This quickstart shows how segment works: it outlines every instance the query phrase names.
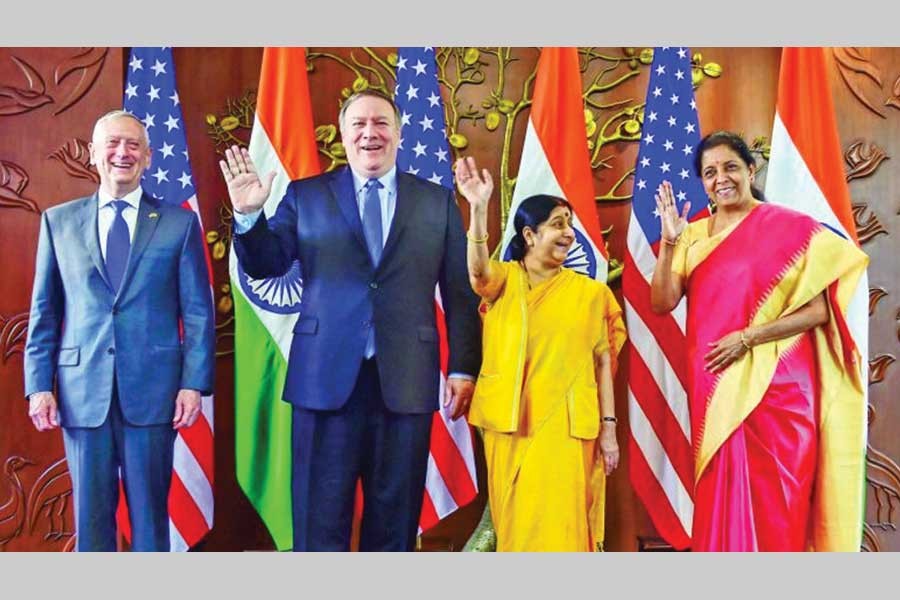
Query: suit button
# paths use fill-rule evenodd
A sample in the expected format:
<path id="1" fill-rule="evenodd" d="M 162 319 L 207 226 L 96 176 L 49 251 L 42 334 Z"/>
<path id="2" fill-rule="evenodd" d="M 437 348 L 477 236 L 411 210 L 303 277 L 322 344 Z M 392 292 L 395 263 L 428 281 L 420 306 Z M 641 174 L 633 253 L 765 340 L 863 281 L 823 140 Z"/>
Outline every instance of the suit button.
<path id="1" fill-rule="evenodd" d="M 378 283 L 374 281 L 371 281 L 369 285 L 371 289 L 377 289 L 378 287 Z"/>
<path id="2" fill-rule="evenodd" d="M 111 347 L 107 349 L 107 353 L 110 355 L 114 355 L 115 353 L 115 349 Z"/>
<path id="3" fill-rule="evenodd" d="M 112 312 L 113 315 L 117 315 L 119 311 L 118 310 L 116 307 L 113 307 L 111 312 Z"/>

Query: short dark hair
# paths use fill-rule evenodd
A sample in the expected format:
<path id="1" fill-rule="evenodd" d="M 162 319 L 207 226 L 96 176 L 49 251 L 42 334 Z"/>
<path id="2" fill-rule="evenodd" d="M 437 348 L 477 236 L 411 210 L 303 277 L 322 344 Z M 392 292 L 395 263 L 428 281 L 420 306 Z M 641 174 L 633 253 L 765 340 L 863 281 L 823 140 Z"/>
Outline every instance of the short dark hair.
<path id="1" fill-rule="evenodd" d="M 526 226 L 536 232 L 538 227 L 549 219 L 550 215 L 555 208 L 562 206 L 573 212 L 570 203 L 565 199 L 550 195 L 541 194 L 531 196 L 522 201 L 516 211 L 513 222 L 515 233 L 509 244 L 510 257 L 517 261 L 523 259 L 527 251 L 523 231 Z"/>
<path id="2" fill-rule="evenodd" d="M 388 103 L 392 107 L 395 117 L 395 123 L 398 130 L 401 125 L 401 118 L 398 106 L 390 96 L 376 89 L 368 88 L 367 89 L 354 93 L 345 100 L 340 109 L 338 118 L 339 126 L 342 126 L 345 114 L 350 105 L 356 101 L 364 97 L 373 97 L 381 99 Z"/>
<path id="3" fill-rule="evenodd" d="M 707 151 L 720 146 L 726 146 L 735 152 L 748 167 L 756 168 L 756 161 L 749 147 L 740 135 L 726 130 L 720 130 L 707 135 L 699 142 L 694 158 L 694 166 L 696 174 L 702 179 L 702 160 L 703 154 Z M 758 201 L 766 202 L 763 192 L 751 184 L 751 193 Z"/>

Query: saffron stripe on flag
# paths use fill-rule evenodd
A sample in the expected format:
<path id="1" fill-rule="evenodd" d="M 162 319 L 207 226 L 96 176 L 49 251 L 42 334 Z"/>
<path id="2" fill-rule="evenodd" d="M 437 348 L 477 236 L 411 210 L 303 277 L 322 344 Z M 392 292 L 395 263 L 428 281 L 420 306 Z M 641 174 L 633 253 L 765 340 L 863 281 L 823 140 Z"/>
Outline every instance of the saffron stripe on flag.
<path id="1" fill-rule="evenodd" d="M 254 280 L 243 274 L 232 249 L 229 266 L 235 303 L 235 465 L 238 483 L 266 526 L 278 550 L 290 549 L 293 538 L 291 515 L 291 408 L 281 398 L 292 336 L 302 289 L 299 277 L 277 278 L 277 285 L 269 286 L 274 280 Z M 314 133 L 304 48 L 264 48 L 254 123 L 249 146 L 249 152 L 259 173 L 277 172 L 264 210 L 267 216 L 274 215 L 290 180 L 318 174 L 320 167 Z M 266 295 L 268 286 L 289 292 L 277 299 Z M 286 306 L 281 299 L 291 298 Z"/>
<path id="2" fill-rule="evenodd" d="M 608 261 L 594 197 L 594 187 L 584 119 L 584 110 L 577 48 L 560 48 L 546 47 L 541 50 L 535 80 L 535 90 L 513 196 L 504 227 L 500 251 L 501 259 L 508 260 L 509 244 L 514 235 L 513 217 L 523 199 L 536 194 L 563 196 L 572 205 L 575 242 L 570 249 L 564 266 L 601 281 L 607 281 Z"/>

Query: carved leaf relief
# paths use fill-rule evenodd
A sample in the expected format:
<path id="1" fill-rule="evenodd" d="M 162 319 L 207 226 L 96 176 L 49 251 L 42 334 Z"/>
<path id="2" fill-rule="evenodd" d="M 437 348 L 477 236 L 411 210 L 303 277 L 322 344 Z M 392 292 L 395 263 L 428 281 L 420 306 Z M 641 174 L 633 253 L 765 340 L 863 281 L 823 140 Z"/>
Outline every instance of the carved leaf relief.
<path id="1" fill-rule="evenodd" d="M 50 158 L 60 161 L 68 174 L 74 177 L 89 180 L 95 183 L 99 183 L 100 179 L 95 167 L 90 164 L 90 159 L 88 147 L 88 143 L 78 138 L 74 138 L 49 155 Z"/>
<path id="2" fill-rule="evenodd" d="M 872 384 L 879 383 L 884 379 L 886 370 L 896 359 L 891 355 L 885 353 L 874 358 L 869 361 L 869 383 Z"/>
<path id="3" fill-rule="evenodd" d="M 25 197 L 23 193 L 29 182 L 29 177 L 23 168 L 11 162 L 0 160 L 0 207 L 11 208 L 20 208 L 31 212 L 40 213 L 36 203 L 32 200 Z"/>
<path id="4" fill-rule="evenodd" d="M 23 353 L 26 339 L 29 313 L 25 312 L 8 318 L 0 315 L 0 358 L 4 363 L 14 354 L 19 353 Z"/>
<path id="5" fill-rule="evenodd" d="M 0 85 L 0 116 L 14 115 L 28 112 L 46 104 L 53 102 L 53 98 L 45 93 L 46 89 L 45 82 L 39 74 L 30 64 L 12 55 L 11 60 L 15 63 L 23 74 L 28 87 L 20 87 L 12 85 Z"/>
<path id="6" fill-rule="evenodd" d="M 72 75 L 77 83 L 62 100 L 58 100 L 59 106 L 54 112 L 54 116 L 60 114 L 81 99 L 92 87 L 102 69 L 108 50 L 107 48 L 88 48 L 87 50 L 64 61 L 57 66 L 54 73 L 54 79 L 57 89 L 61 89 L 61 83 Z"/>
<path id="7" fill-rule="evenodd" d="M 57 541 L 74 535 L 74 528 L 67 525 L 68 507 L 72 492 L 72 483 L 65 457 L 61 458 L 45 470 L 37 479 L 32 486 L 28 499 L 28 514 L 29 532 L 34 532 L 39 519 L 43 522 L 41 529 L 44 541 Z"/>
<path id="8" fill-rule="evenodd" d="M 860 244 L 865 244 L 879 234 L 887 234 L 887 230 L 883 226 L 874 213 L 869 213 L 869 207 L 864 203 L 854 203 L 852 206 L 852 213 Z"/>
<path id="9" fill-rule="evenodd" d="M 889 294 L 884 288 L 880 287 L 869 287 L 869 316 L 873 315 L 877 305 L 879 301 L 883 298 Z"/>
<path id="10" fill-rule="evenodd" d="M 877 535 L 874 531 L 868 524 L 864 523 L 863 532 L 863 539 L 860 550 L 864 552 L 881 552 L 881 547 Z"/>
<path id="11" fill-rule="evenodd" d="M 889 157 L 882 148 L 873 143 L 867 143 L 861 140 L 852 143 L 844 153 L 844 159 L 849 168 L 846 177 L 847 181 L 872 175 L 883 161 Z"/>
<path id="12" fill-rule="evenodd" d="M 108 52 L 108 48 L 87 48 L 64 60 L 55 68 L 49 91 L 44 78 L 37 69 L 22 59 L 12 56 L 11 60 L 18 66 L 25 79 L 27 87 L 12 85 L 0 85 L 0 116 L 14 115 L 29 112 L 47 104 L 56 104 L 54 115 L 60 114 L 76 103 L 92 88 L 98 77 Z"/>
<path id="13" fill-rule="evenodd" d="M 842 79 L 854 96 L 867 108 L 882 118 L 886 118 L 883 112 L 875 106 L 873 102 L 869 100 L 864 89 L 867 85 L 871 88 L 874 81 L 880 91 L 882 85 L 881 74 L 878 68 L 872 64 L 860 49 L 851 47 L 847 48 L 834 48 L 833 53 Z"/>
<path id="14" fill-rule="evenodd" d="M 885 105 L 898 109 L 900 109 L 900 75 L 894 83 L 892 90 L 892 95 L 886 100 Z"/>
<path id="15" fill-rule="evenodd" d="M 895 515 L 896 503 L 900 501 L 900 466 L 885 454 L 869 445 L 867 449 L 866 459 L 867 465 L 867 482 L 873 492 L 872 498 L 875 503 L 876 514 L 874 523 L 869 524 L 881 530 L 896 530 Z"/>

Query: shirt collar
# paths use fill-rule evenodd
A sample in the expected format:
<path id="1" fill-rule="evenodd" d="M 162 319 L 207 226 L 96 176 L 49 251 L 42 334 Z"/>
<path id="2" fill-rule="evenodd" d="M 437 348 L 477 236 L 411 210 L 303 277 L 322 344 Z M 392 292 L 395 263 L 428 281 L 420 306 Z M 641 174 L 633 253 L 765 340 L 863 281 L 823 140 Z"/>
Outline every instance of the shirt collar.
<path id="1" fill-rule="evenodd" d="M 377 179 L 388 192 L 392 192 L 396 190 L 397 170 L 396 164 L 386 173 Z M 357 195 L 358 195 L 368 182 L 370 178 L 362 176 L 351 167 L 350 169 L 353 176 L 354 184 L 354 189 Z"/>
<path id="2" fill-rule="evenodd" d="M 98 202 L 99 208 L 102 208 L 114 200 L 123 200 L 129 204 L 133 208 L 138 209 L 143 191 L 139 185 L 135 190 L 131 191 L 122 198 L 117 199 L 108 194 L 104 189 L 100 188 L 98 192 Z"/>

